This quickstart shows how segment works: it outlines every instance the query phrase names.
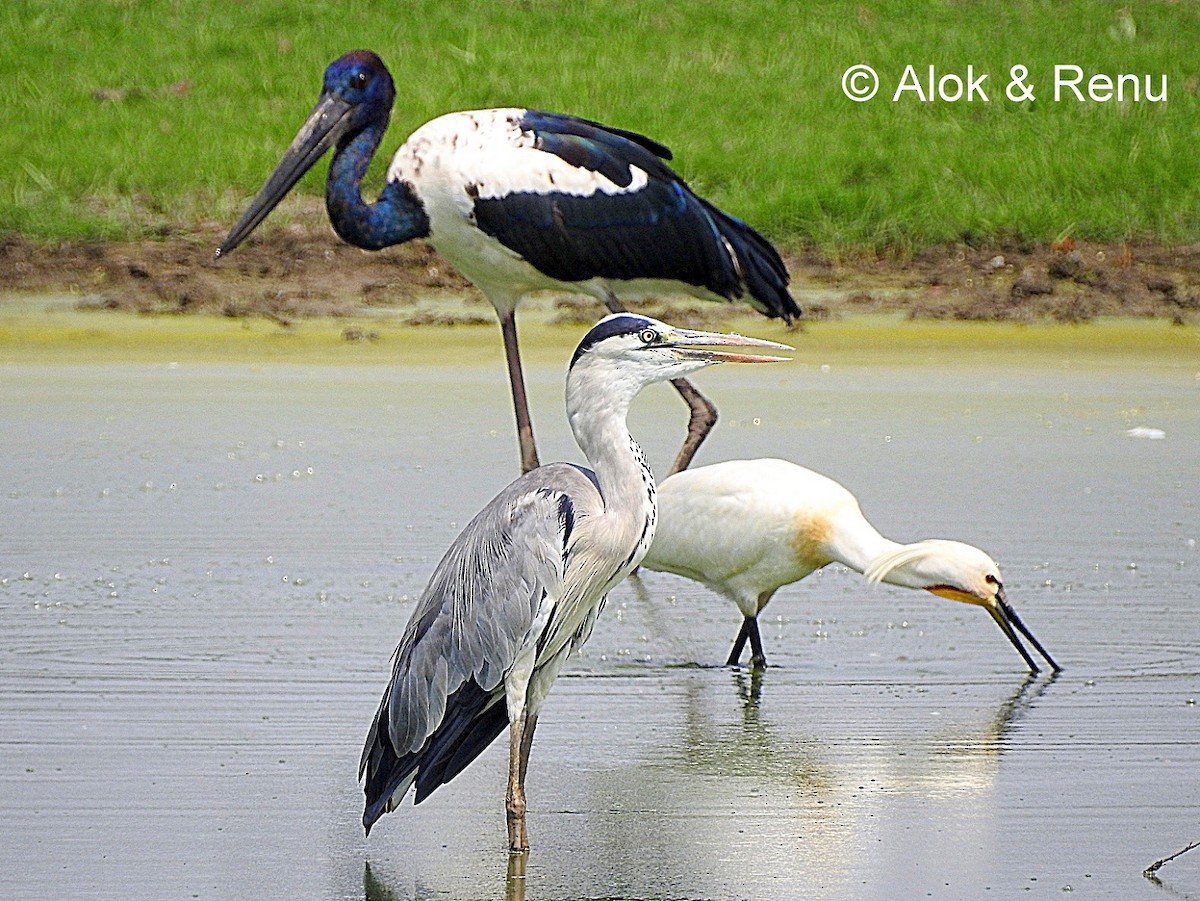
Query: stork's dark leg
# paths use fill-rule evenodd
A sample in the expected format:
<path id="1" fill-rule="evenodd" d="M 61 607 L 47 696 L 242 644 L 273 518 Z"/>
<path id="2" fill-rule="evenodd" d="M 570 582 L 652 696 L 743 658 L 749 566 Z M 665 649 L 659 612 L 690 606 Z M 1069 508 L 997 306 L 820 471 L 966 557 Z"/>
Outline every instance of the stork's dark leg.
<path id="1" fill-rule="evenodd" d="M 526 806 L 521 762 L 525 716 L 521 715 L 510 721 L 510 753 L 508 786 L 506 800 L 506 808 L 509 848 L 511 853 L 519 853 L 528 851 L 529 847 L 525 820 Z"/>
<path id="2" fill-rule="evenodd" d="M 698 391 L 690 381 L 680 378 L 670 382 L 690 408 L 690 415 L 687 436 L 667 475 L 671 475 L 687 468 L 701 445 L 717 422 L 718 413 L 714 405 Z M 624 313 L 628 311 L 615 295 L 610 291 L 606 293 L 605 305 L 612 313 Z"/>
<path id="3" fill-rule="evenodd" d="M 717 422 L 718 412 L 714 405 L 698 391 L 690 381 L 680 378 L 670 382 L 690 408 L 690 415 L 687 436 L 669 471 L 668 476 L 687 469 L 699 448 Z"/>
<path id="4" fill-rule="evenodd" d="M 499 314 L 517 425 L 518 438 L 520 449 L 522 473 L 526 473 L 539 466 L 539 462 L 534 438 L 523 373 L 518 347 L 515 312 L 511 311 Z"/>

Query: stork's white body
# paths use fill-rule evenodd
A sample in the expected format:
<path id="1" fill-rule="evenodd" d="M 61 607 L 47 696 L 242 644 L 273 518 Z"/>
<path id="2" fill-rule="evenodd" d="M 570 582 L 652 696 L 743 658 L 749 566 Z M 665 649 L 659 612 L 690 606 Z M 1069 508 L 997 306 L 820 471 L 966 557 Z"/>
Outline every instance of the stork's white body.
<path id="1" fill-rule="evenodd" d="M 634 194 L 647 186 L 649 175 L 634 164 L 627 167 L 632 181 L 622 187 L 599 172 L 577 166 L 538 148 L 536 135 L 520 125 L 528 111 L 519 107 L 451 112 L 432 120 L 417 129 L 397 151 L 388 172 L 388 180 L 407 182 L 421 199 L 430 222 L 429 242 L 487 296 L 502 316 L 513 312 L 523 297 L 541 290 L 588 295 L 604 303 L 610 294 L 624 301 L 636 301 L 647 297 L 685 294 L 714 302 L 727 300 L 708 290 L 676 281 L 653 279 L 592 279 L 568 282 L 552 278 L 477 226 L 475 200 L 501 199 L 518 194 L 565 194 L 575 196 Z"/>

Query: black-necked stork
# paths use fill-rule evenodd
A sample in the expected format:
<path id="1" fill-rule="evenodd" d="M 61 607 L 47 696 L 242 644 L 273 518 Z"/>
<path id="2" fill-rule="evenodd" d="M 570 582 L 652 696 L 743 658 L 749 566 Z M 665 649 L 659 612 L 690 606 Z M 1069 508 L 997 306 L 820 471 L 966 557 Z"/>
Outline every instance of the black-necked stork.
<path id="1" fill-rule="evenodd" d="M 335 231 L 346 242 L 371 251 L 424 237 L 490 299 L 500 320 L 516 414 L 523 472 L 538 465 L 517 343 L 515 308 L 524 295 L 544 289 L 593 295 L 615 312 L 624 311 L 620 299 L 681 293 L 719 302 L 744 299 L 765 315 L 790 320 L 801 312 L 788 290 L 788 273 L 776 249 L 752 228 L 700 198 L 663 161 L 672 158 L 668 148 L 642 135 L 570 116 L 512 107 L 445 114 L 420 127 L 397 152 L 378 201 L 366 204 L 361 195 L 362 178 L 386 130 L 395 96 L 394 81 L 380 57 L 369 50 L 346 53 L 326 68 L 322 96 L 285 155 L 219 249 L 218 256 L 237 248 L 329 147 L 336 147 L 326 186 L 326 206 Z M 685 468 L 716 419 L 716 410 L 682 378 L 673 383 L 693 409 L 688 437 L 671 471 Z"/>

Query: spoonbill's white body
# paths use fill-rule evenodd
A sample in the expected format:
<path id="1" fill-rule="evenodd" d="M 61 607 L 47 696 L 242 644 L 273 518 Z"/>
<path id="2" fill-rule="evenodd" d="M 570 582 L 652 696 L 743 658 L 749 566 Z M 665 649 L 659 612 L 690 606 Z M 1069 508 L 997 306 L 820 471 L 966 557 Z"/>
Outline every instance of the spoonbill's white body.
<path id="1" fill-rule="evenodd" d="M 864 516 L 854 495 L 837 481 L 779 458 L 729 461 L 675 473 L 659 485 L 659 528 L 642 566 L 655 571 L 671 572 L 702 583 L 735 603 L 745 618 L 727 663 L 737 665 L 746 641 L 750 641 L 754 665 L 766 664 L 756 618 L 779 588 L 800 580 L 826 565 L 839 562 L 871 580 L 925 591 L 985 608 L 1035 672 L 1039 670 L 1013 628 L 1026 637 L 1056 672 L 1059 668 L 1007 603 L 998 565 L 982 550 L 961 542 L 933 538 L 904 545 L 882 536 Z"/>

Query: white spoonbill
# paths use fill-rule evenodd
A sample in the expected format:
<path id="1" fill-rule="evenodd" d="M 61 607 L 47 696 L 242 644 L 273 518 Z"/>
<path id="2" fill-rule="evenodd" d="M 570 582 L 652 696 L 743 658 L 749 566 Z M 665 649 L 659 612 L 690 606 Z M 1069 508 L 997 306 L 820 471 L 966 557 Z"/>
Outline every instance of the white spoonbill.
<path id="1" fill-rule="evenodd" d="M 1060 668 L 1008 604 L 998 566 L 983 550 L 961 542 L 934 538 L 903 545 L 882 536 L 865 518 L 854 495 L 838 482 L 796 464 L 777 459 L 749 459 L 724 462 L 675 473 L 659 485 L 660 520 L 655 539 L 641 565 L 647 569 L 673 573 L 702 583 L 736 604 L 744 618 L 727 663 L 736 665 L 748 639 L 754 665 L 766 665 L 757 618 L 779 587 L 798 581 L 830 563 L 839 563 L 865 575 L 868 580 L 928 591 L 938 596 L 982 607 L 989 613 L 1035 674 L 1040 670 L 1016 633 L 1022 633 L 1056 673 Z"/>

